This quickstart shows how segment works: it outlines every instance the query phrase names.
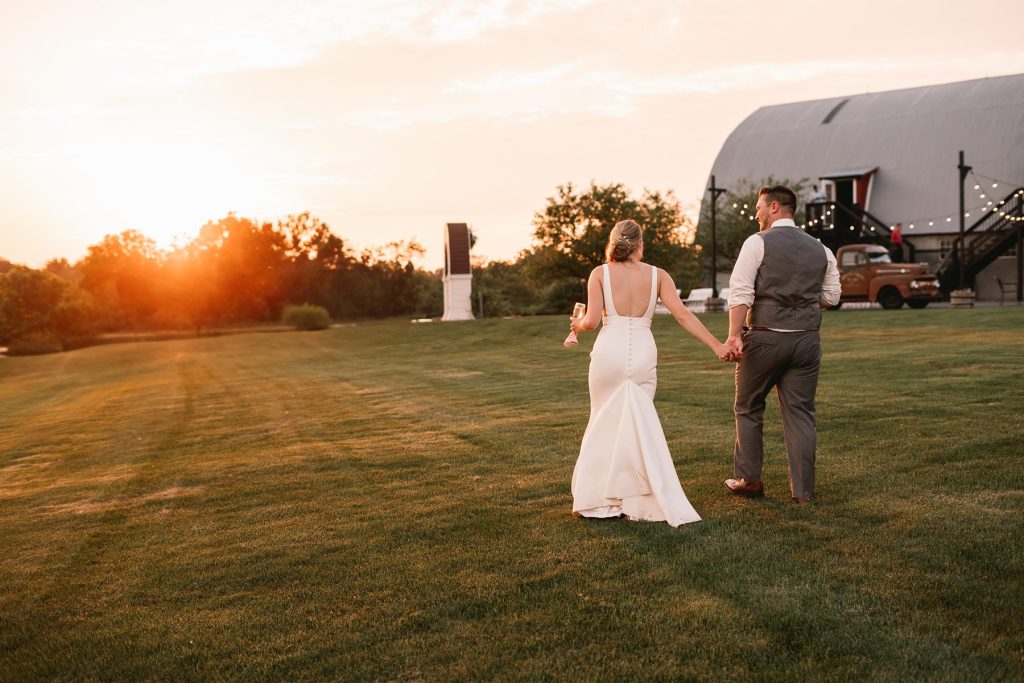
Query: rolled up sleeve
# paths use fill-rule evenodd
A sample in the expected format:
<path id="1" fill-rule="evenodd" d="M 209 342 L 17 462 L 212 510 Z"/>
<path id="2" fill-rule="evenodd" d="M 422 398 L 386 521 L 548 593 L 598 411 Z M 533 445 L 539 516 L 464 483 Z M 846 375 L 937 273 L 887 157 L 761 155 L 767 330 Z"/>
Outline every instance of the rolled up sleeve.
<path id="1" fill-rule="evenodd" d="M 822 290 L 821 303 L 827 306 L 833 306 L 839 303 L 841 296 L 841 288 L 840 275 L 837 266 L 836 258 L 831 250 L 823 245 L 827 259 L 827 265 L 822 284 Z"/>
<path id="2" fill-rule="evenodd" d="M 754 286 L 758 270 L 763 259 L 764 251 L 763 241 L 758 233 L 747 238 L 742 246 L 730 278 L 730 293 L 728 307 L 731 308 L 742 305 L 751 307 L 754 300 Z"/>

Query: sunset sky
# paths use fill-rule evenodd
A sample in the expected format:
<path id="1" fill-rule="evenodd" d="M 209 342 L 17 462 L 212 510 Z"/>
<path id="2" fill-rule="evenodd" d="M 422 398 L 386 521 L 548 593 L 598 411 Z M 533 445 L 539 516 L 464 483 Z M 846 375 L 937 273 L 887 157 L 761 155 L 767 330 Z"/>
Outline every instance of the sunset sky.
<path id="1" fill-rule="evenodd" d="M 202 222 L 233 212 L 265 221 L 309 209 L 356 248 L 414 237 L 428 249 L 424 267 L 441 265 L 443 222 L 467 221 L 479 236 L 477 254 L 508 259 L 531 243 L 531 218 L 560 183 L 622 182 L 632 189 L 672 189 L 685 204 L 695 207 L 718 149 L 735 126 L 758 106 L 1024 72 L 1024 51 L 1008 27 L 1024 24 L 1024 1 L 1003 0 L 938 7 L 934 2 L 786 2 L 767 12 L 763 2 L 417 0 L 360 2 L 73 0 L 4 0 L 0 6 L 0 257 L 36 267 L 53 257 L 78 258 L 104 235 L 135 227 L 165 246 L 194 237 Z"/>

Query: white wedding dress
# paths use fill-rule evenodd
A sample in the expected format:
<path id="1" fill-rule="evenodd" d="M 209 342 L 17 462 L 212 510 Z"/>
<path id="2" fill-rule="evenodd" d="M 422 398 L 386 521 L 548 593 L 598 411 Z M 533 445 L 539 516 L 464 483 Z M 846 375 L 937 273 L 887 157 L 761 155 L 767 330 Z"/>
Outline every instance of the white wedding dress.
<path id="1" fill-rule="evenodd" d="M 591 355 L 589 378 L 591 413 L 572 478 L 573 512 L 582 516 L 599 518 L 623 515 L 633 520 L 664 521 L 674 527 L 701 519 L 686 497 L 678 479 L 653 399 L 656 388 L 657 349 L 650 328 L 657 298 L 657 268 L 652 268 L 652 289 L 648 308 L 642 317 L 618 316 L 613 303 L 609 266 L 604 265 L 603 282 L 605 317 Z"/>

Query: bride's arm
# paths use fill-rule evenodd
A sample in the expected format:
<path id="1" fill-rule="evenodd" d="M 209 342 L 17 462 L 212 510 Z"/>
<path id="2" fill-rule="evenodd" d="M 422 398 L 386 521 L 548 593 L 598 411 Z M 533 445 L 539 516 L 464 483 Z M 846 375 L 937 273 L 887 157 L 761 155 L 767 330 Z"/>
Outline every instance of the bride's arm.
<path id="1" fill-rule="evenodd" d="M 659 296 L 663 303 L 679 324 L 684 329 L 711 349 L 721 359 L 729 359 L 731 352 L 731 347 L 721 343 L 683 303 L 679 296 L 672 279 L 664 270 L 658 269 Z"/>
<path id="2" fill-rule="evenodd" d="M 586 315 L 581 319 L 572 319 L 571 328 L 578 333 L 594 330 L 600 322 L 603 310 L 603 288 L 599 273 L 601 269 L 597 268 L 592 271 L 588 281 L 588 297 Z"/>

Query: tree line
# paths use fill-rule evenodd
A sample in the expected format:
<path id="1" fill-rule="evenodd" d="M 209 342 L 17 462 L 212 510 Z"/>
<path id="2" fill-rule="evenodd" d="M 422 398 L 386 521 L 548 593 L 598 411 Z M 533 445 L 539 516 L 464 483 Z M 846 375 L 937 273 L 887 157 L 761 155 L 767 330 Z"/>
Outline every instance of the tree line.
<path id="1" fill-rule="evenodd" d="M 404 316 L 437 318 L 443 311 L 441 273 L 426 271 L 415 264 L 425 251 L 417 242 L 394 242 L 357 253 L 320 219 L 306 212 L 271 223 L 230 215 L 203 225 L 195 239 L 183 246 L 161 251 L 150 238 L 133 229 L 105 237 L 76 262 L 54 259 L 38 270 L 0 260 L 0 344 L 22 353 L 52 351 L 84 345 L 100 334 L 116 331 L 191 330 L 280 320 L 282 309 L 289 304 L 319 305 L 335 320 Z M 473 271 L 473 302 L 481 296 L 486 317 L 568 313 L 574 301 L 585 301 L 585 282 L 591 270 L 604 261 L 604 248 L 613 225 L 628 217 L 644 226 L 645 260 L 670 272 L 684 293 L 709 278 L 707 217 L 702 215 L 695 226 L 672 194 L 646 191 L 634 198 L 622 184 L 591 184 L 588 188 L 562 185 L 535 216 L 533 244 L 513 260 L 488 262 L 475 256 Z M 747 213 L 731 207 L 754 206 L 757 186 L 748 183 L 739 194 L 727 195 L 719 203 L 718 237 L 719 269 L 730 267 L 743 240 L 757 228 Z"/>
<path id="2" fill-rule="evenodd" d="M 473 302 L 482 293 L 486 317 L 532 314 L 569 314 L 575 301 L 586 302 L 586 281 L 592 269 L 605 261 L 604 251 L 611 229 L 620 219 L 633 218 L 644 228 L 644 260 L 665 270 L 673 277 L 684 298 L 691 289 L 711 285 L 711 251 L 710 206 L 705 203 L 695 223 L 684 211 L 674 194 L 646 191 L 634 198 L 622 184 L 592 185 L 582 190 L 570 184 L 558 187 L 555 195 L 548 198 L 546 207 L 534 215 L 534 244 L 513 260 L 475 264 L 473 271 Z M 805 191 L 804 183 L 767 178 L 759 182 L 741 180 L 718 200 L 716 216 L 716 272 L 729 274 L 745 239 L 758 230 L 753 211 L 760 186 L 782 183 L 789 185 L 800 195 Z M 804 220 L 802 206 L 795 216 L 798 224 Z"/>

